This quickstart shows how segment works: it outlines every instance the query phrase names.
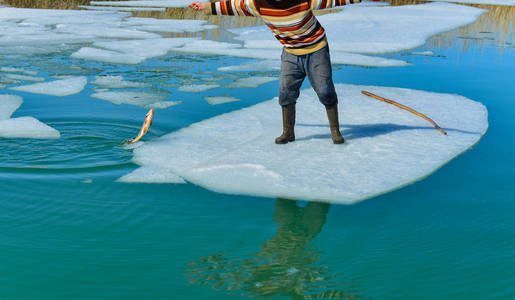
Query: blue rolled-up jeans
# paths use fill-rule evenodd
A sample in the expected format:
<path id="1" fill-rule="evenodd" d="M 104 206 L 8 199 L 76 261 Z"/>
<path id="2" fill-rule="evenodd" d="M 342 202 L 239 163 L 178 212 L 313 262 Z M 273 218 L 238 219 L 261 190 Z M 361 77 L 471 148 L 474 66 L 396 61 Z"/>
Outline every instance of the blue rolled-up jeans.
<path id="1" fill-rule="evenodd" d="M 332 78 L 332 71 L 329 50 L 329 46 L 325 47 L 309 54 L 303 55 L 295 55 L 287 52 L 283 49 L 281 60 L 280 87 L 279 96 L 279 104 L 283 106 L 296 102 L 300 92 L 300 88 L 305 77 L 307 76 L 311 84 L 318 96 L 321 103 L 327 106 L 332 106 L 338 102 L 337 96 Z"/>

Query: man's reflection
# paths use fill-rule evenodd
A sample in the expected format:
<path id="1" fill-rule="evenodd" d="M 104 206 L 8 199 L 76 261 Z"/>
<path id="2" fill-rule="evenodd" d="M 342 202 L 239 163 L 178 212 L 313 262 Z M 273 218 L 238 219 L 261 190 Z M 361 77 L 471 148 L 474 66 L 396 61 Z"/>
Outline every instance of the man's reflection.
<path id="1" fill-rule="evenodd" d="M 304 207 L 298 206 L 296 201 L 281 199 L 277 199 L 275 208 L 274 219 L 278 226 L 277 234 L 272 238 L 264 242 L 260 252 L 245 258 L 228 258 L 222 254 L 218 254 L 202 257 L 197 261 L 190 263 L 186 274 L 191 283 L 196 283 L 210 285 L 215 289 L 221 289 L 230 292 L 240 291 L 243 295 L 256 297 L 277 295 L 286 296 L 292 299 L 330 299 L 353 298 L 357 296 L 351 290 L 352 286 L 336 281 L 336 275 L 327 275 L 329 269 L 317 262 L 320 258 L 319 253 L 310 243 L 323 228 L 330 205 L 326 203 L 310 202 Z M 348 291 L 336 290 L 345 286 Z"/>

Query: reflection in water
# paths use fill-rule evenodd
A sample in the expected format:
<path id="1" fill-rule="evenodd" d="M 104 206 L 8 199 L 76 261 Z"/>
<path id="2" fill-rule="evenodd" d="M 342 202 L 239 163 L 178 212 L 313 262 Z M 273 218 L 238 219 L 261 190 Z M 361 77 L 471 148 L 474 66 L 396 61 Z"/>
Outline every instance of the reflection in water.
<path id="1" fill-rule="evenodd" d="M 277 199 L 275 210 L 274 219 L 278 226 L 276 236 L 264 242 L 260 252 L 243 258 L 233 257 L 228 257 L 223 254 L 215 254 L 203 257 L 189 264 L 186 275 L 191 283 L 208 285 L 218 290 L 224 290 L 230 293 L 237 291 L 246 296 L 257 297 L 282 295 L 294 299 L 350 299 L 358 297 L 351 284 L 337 281 L 337 275 L 329 275 L 328 267 L 319 263 L 320 252 L 310 243 L 321 231 L 326 219 L 326 215 L 329 209 L 329 204 L 325 203 L 310 202 L 304 207 L 299 207 L 295 201 L 281 199 Z"/>

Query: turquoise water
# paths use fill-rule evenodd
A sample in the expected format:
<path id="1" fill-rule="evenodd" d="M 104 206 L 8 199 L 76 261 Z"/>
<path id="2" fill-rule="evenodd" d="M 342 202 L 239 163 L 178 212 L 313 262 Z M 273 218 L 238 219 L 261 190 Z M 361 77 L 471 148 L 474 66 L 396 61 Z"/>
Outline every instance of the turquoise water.
<path id="1" fill-rule="evenodd" d="M 515 133 L 515 90 L 511 87 L 515 71 L 514 48 L 501 48 L 477 32 L 482 42 L 470 44 L 466 51 L 462 47 L 466 41 L 451 34 L 436 36 L 419 50 L 433 50 L 438 57 L 415 56 L 408 51 L 392 56 L 412 62 L 414 66 L 399 68 L 371 68 L 340 66 L 333 71 L 336 83 L 391 86 L 459 94 L 484 104 L 489 110 L 489 131 L 478 144 L 425 179 L 396 191 L 349 206 L 220 194 L 192 185 L 118 183 L 116 179 L 138 167 L 131 163 L 132 153 L 122 147 L 122 142 L 136 134 L 146 112 L 144 108 L 126 105 L 117 106 L 91 97 L 94 86 L 89 84 L 80 94 L 63 98 L 2 90 L 1 93 L 20 94 L 25 102 L 12 116 L 33 116 L 59 130 L 62 137 L 56 140 L 0 139 L 0 299 L 244 299 L 250 297 L 268 297 L 274 299 L 335 298 L 416 299 L 420 298 L 497 299 L 515 299 L 515 222 L 512 216 L 515 206 Z M 153 91 L 170 94 L 169 100 L 182 100 L 182 104 L 157 112 L 146 141 L 199 121 L 276 97 L 278 82 L 269 83 L 254 89 L 222 89 L 196 93 L 177 92 L 178 85 L 216 78 L 227 83 L 245 73 L 219 73 L 217 67 L 251 61 L 245 59 L 175 54 L 149 60 L 138 66 L 126 66 L 70 60 L 70 52 L 30 57 L 5 55 L 0 58 L 0 65 L 37 70 L 45 77 L 74 74 L 87 75 L 90 82 L 97 75 L 122 75 L 126 79 L 150 83 Z M 231 95 L 242 101 L 211 106 L 201 97 L 221 94 Z M 278 76 L 277 72 L 257 72 L 253 74 Z M 444 41 L 449 47 L 437 46 L 435 41 Z M 151 72 L 157 69 L 170 72 Z"/>

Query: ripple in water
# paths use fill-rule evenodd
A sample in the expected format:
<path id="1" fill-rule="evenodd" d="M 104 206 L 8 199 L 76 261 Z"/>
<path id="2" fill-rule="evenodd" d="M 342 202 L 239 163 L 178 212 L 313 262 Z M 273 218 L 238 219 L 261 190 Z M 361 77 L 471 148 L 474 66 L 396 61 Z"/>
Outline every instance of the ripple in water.
<path id="1" fill-rule="evenodd" d="M 123 147 L 124 141 L 137 135 L 140 124 L 129 124 L 115 120 L 87 120 L 45 122 L 61 132 L 61 139 L 44 140 L 34 139 L 0 139 L 0 146 L 2 150 L 0 154 L 0 172 L 19 174 L 62 174 L 95 173 L 110 170 L 122 169 L 131 166 L 132 153 Z M 152 138 L 156 136 L 150 129 L 146 138 Z"/>

